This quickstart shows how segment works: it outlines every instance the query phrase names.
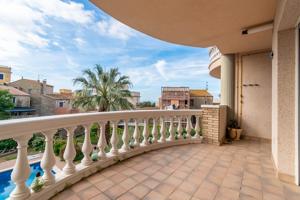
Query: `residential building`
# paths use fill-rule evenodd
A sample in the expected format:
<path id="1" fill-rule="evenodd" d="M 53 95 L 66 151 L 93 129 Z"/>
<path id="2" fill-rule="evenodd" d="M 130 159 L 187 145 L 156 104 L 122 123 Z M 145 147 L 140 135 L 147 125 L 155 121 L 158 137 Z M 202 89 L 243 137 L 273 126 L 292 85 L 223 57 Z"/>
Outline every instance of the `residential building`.
<path id="1" fill-rule="evenodd" d="M 195 89 L 189 89 L 189 87 L 162 87 L 161 93 L 161 97 L 159 99 L 159 108 L 162 109 L 200 109 L 202 104 L 203 105 L 208 104 L 212 104 L 213 102 L 213 97 L 207 90 Z"/>
<path id="2" fill-rule="evenodd" d="M 126 99 L 134 106 L 135 109 L 140 102 L 140 92 L 132 91 L 130 91 L 131 95 L 131 97 Z"/>
<path id="3" fill-rule="evenodd" d="M 9 112 L 12 118 L 22 118 L 35 116 L 35 109 L 32 109 L 31 106 L 30 99 L 30 95 L 11 86 L 4 85 L 0 85 L 0 90 L 4 90 L 8 91 L 12 96 L 13 94 L 13 102 L 15 106 L 13 109 L 9 110 Z"/>
<path id="4" fill-rule="evenodd" d="M 6 66 L 0 65 L 0 84 L 2 84 L 9 83 L 11 80 L 11 68 Z"/>
<path id="5" fill-rule="evenodd" d="M 47 84 L 47 82 L 48 81 L 44 80 L 42 82 L 39 80 L 24 79 L 22 76 L 22 79 L 8 83 L 8 85 L 12 86 L 31 95 L 51 94 L 53 93 L 53 88 L 55 88 L 51 85 Z"/>
<path id="6" fill-rule="evenodd" d="M 77 113 L 80 111 L 72 106 L 73 95 L 72 91 L 60 90 L 60 93 L 56 93 L 45 95 L 44 96 L 48 99 L 44 102 L 48 102 L 49 103 L 44 103 L 47 105 L 44 105 L 42 102 L 41 107 L 42 107 L 48 105 L 48 106 L 51 105 L 52 107 L 51 112 L 56 115 L 59 114 L 64 114 Z"/>
<path id="7" fill-rule="evenodd" d="M 190 96 L 190 109 L 200 109 L 202 105 L 212 105 L 213 103 L 213 95 L 208 92 L 208 90 L 195 89 L 191 89 L 189 92 Z"/>

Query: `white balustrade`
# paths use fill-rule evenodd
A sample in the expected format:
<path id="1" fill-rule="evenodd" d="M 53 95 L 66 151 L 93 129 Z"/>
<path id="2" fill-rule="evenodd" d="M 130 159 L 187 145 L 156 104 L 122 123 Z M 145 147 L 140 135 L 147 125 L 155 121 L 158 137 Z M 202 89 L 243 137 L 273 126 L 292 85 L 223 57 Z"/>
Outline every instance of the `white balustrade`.
<path id="1" fill-rule="evenodd" d="M 50 185 L 54 183 L 55 181 L 55 177 L 52 173 L 52 170 L 56 162 L 54 153 L 53 148 L 53 136 L 56 132 L 56 130 L 50 130 L 52 131 L 47 131 L 43 132 L 43 134 L 45 137 L 45 149 L 41 162 L 41 168 L 43 169 L 44 173 L 43 178 L 42 176 L 45 185 Z"/>
<path id="2" fill-rule="evenodd" d="M 139 128 L 138 119 L 135 119 L 135 127 L 133 135 L 134 139 L 134 145 L 135 147 L 139 147 L 140 145 L 140 135 Z"/>
<path id="3" fill-rule="evenodd" d="M 129 141 L 130 137 L 129 136 L 128 125 L 128 121 L 126 120 L 124 120 L 124 128 L 122 137 L 123 143 L 121 151 L 124 152 L 126 152 L 130 150 Z"/>
<path id="4" fill-rule="evenodd" d="M 186 138 L 189 139 L 191 138 L 191 132 L 192 128 L 191 121 L 191 117 L 189 116 L 187 116 L 186 119 L 187 120 L 186 125 Z"/>
<path id="5" fill-rule="evenodd" d="M 103 159 L 102 160 L 106 158 L 106 154 L 105 149 L 107 147 L 107 143 L 105 133 L 106 127 L 105 129 L 106 123 L 107 122 L 101 122 L 99 123 L 100 127 L 100 130 L 99 137 L 97 145 L 99 149 L 98 155 L 99 159 Z"/>
<path id="6" fill-rule="evenodd" d="M 167 140 L 168 141 L 172 142 L 173 141 L 175 140 L 174 125 L 174 121 L 173 116 L 171 117 L 170 118 L 169 133 L 170 134 Z"/>
<path id="7" fill-rule="evenodd" d="M 160 135 L 160 137 L 159 142 L 162 143 L 166 142 L 166 135 L 165 122 L 163 116 L 161 119 Z"/>
<path id="8" fill-rule="evenodd" d="M 181 118 L 179 115 L 178 120 L 177 133 L 178 133 L 177 136 L 178 139 L 182 139 L 183 137 L 183 130 L 182 125 Z"/>
<path id="9" fill-rule="evenodd" d="M 153 118 L 153 123 L 152 134 L 153 138 L 152 143 L 157 143 L 158 142 L 158 138 L 157 123 L 157 119 L 155 118 Z"/>
<path id="10" fill-rule="evenodd" d="M 118 149 L 117 145 L 118 143 L 117 128 L 117 123 L 116 121 L 112 121 L 112 127 L 113 127 L 112 131 L 111 140 L 110 139 L 111 146 L 110 155 L 113 156 L 117 156 L 119 152 Z"/>
<path id="11" fill-rule="evenodd" d="M 195 134 L 193 138 L 197 139 L 200 138 L 200 116 L 195 116 L 196 118 L 195 130 Z"/>
<path id="12" fill-rule="evenodd" d="M 143 148 L 147 148 L 147 151 L 174 145 L 185 144 L 191 143 L 191 132 L 193 128 L 191 122 L 191 116 L 196 116 L 195 135 L 192 142 L 197 141 L 201 142 L 200 137 L 200 110 L 178 110 L 172 111 L 162 110 L 152 111 L 126 111 L 120 112 L 90 113 L 67 115 L 20 119 L 17 123 L 12 120 L 0 121 L 0 140 L 4 139 L 13 138 L 18 144 L 18 152 L 16 162 L 11 177 L 16 186 L 10 195 L 10 199 L 43 199 L 45 194 L 49 194 L 49 190 L 53 194 L 57 193 L 56 184 L 72 184 L 84 177 L 89 173 L 93 173 L 102 168 L 102 163 L 106 167 L 120 160 L 139 154 L 144 153 Z M 27 145 L 32 133 L 41 132 L 45 137 L 45 150 L 41 162 L 41 167 L 44 172 L 43 178 L 45 186 L 46 193 L 41 192 L 32 194 L 25 183 L 30 174 L 30 169 L 27 157 Z M 65 161 L 65 165 L 62 171 L 65 176 L 58 176 L 62 173 L 52 173 L 55 165 L 55 156 L 53 150 L 53 137 L 58 129 L 65 129 L 67 133 L 66 145 L 63 156 Z M 84 126 L 84 141 L 81 148 L 84 157 L 77 168 L 73 161 L 76 155 L 74 143 L 74 132 L 77 126 Z M 92 162 L 90 155 L 92 151 L 92 147 L 90 135 L 91 127 L 97 121 L 99 125 L 99 139 L 97 143 L 99 161 Z M 117 126 L 120 121 L 124 121 L 124 128 L 122 134 L 122 147 L 118 149 L 118 139 Z M 134 119 L 134 123 L 133 144 L 135 148 L 131 149 L 129 145 L 130 141 L 129 127 L 129 119 Z M 106 125 L 109 120 L 112 128 L 110 142 L 106 141 Z M 140 145 L 140 139 L 139 122 L 143 121 L 143 140 Z M 169 129 L 170 134 L 166 142 L 166 122 L 170 118 Z M 183 126 L 182 119 L 186 119 L 186 138 L 183 137 Z M 153 126 L 151 131 L 152 137 L 152 143 L 149 142 L 149 121 Z M 181 140 L 175 140 L 175 131 L 179 132 L 177 136 Z M 110 152 L 108 157 L 105 150 L 109 146 Z M 174 128 L 174 119 L 178 120 L 178 125 Z M 159 119 L 160 121 L 160 129 L 158 130 Z"/>
<path id="13" fill-rule="evenodd" d="M 148 123 L 148 119 L 146 119 L 148 118 L 144 119 L 143 136 L 142 146 L 147 146 L 149 145 L 148 136 L 149 138 Z"/>
<path id="14" fill-rule="evenodd" d="M 90 156 L 91 153 L 93 148 L 91 142 L 90 136 L 90 132 L 92 125 L 93 124 L 87 124 L 83 125 L 85 133 L 84 140 L 84 142 L 82 146 L 82 152 L 84 155 L 84 157 L 81 162 L 83 164 L 81 165 L 87 166 L 91 165 L 93 161 L 92 160 Z"/>
<path id="15" fill-rule="evenodd" d="M 30 195 L 30 191 L 28 187 L 27 187 L 25 183 L 30 174 L 30 169 L 27 157 L 27 150 L 28 144 L 27 144 L 31 136 L 32 135 L 25 135 L 18 137 L 14 138 L 18 145 L 17 148 L 17 156 L 15 165 L 12 172 L 11 177 L 12 181 L 14 182 L 16 186 L 10 195 L 10 199 L 27 199 Z"/>
<path id="16" fill-rule="evenodd" d="M 73 174 L 75 171 L 75 166 L 73 162 L 74 159 L 76 155 L 76 151 L 74 145 L 74 140 L 73 135 L 74 137 L 74 130 L 77 128 L 75 127 L 69 127 L 65 129 L 67 132 L 67 144 L 64 152 L 63 157 L 66 163 L 63 169 L 63 172 L 67 175 Z"/>

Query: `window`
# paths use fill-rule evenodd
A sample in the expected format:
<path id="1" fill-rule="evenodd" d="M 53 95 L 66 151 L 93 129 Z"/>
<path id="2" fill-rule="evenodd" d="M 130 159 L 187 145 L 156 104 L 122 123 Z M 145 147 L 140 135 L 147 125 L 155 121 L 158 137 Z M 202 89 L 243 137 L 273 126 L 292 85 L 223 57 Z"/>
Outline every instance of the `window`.
<path id="1" fill-rule="evenodd" d="M 64 102 L 62 101 L 59 102 L 59 107 L 63 107 L 64 106 Z"/>
<path id="2" fill-rule="evenodd" d="M 32 94 L 32 89 L 28 89 L 28 93 L 31 94 Z"/>
<path id="3" fill-rule="evenodd" d="M 190 102 L 190 106 L 194 106 L 194 99 L 191 99 Z"/>
<path id="4" fill-rule="evenodd" d="M 15 105 L 16 101 L 16 97 L 13 97 L 13 102 Z"/>
<path id="5" fill-rule="evenodd" d="M 4 74 L 2 73 L 0 73 L 0 80 L 4 80 Z"/>

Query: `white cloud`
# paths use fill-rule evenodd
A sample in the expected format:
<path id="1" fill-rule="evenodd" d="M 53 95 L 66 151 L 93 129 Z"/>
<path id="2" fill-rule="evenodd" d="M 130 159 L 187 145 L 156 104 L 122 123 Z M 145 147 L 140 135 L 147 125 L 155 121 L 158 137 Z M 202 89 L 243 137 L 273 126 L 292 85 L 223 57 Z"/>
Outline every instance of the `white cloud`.
<path id="1" fill-rule="evenodd" d="M 154 65 L 156 69 L 162 77 L 166 80 L 168 80 L 168 77 L 166 73 L 167 73 L 165 68 L 167 63 L 166 62 L 165 60 L 158 60 Z"/>
<path id="2" fill-rule="evenodd" d="M 134 30 L 118 21 L 112 18 L 107 19 L 101 20 L 97 22 L 97 31 L 102 35 L 118 39 L 126 41 L 127 40 L 131 37 L 135 36 L 136 34 L 136 32 Z"/>
<path id="3" fill-rule="evenodd" d="M 77 37 L 75 38 L 74 39 L 74 40 L 78 46 L 82 46 L 86 43 L 85 40 L 81 39 L 83 38 Z"/>
<path id="4" fill-rule="evenodd" d="M 50 17 L 64 21 L 82 24 L 86 24 L 93 21 L 93 12 L 84 10 L 83 4 L 72 2 L 67 2 L 59 0 L 43 1 L 45 0 L 1 0 L 0 5 L 0 61 L 3 62 L 15 57 L 22 56 L 28 52 L 28 47 L 37 48 L 46 48 L 50 42 L 45 29 L 51 27 L 47 22 L 48 17 Z"/>

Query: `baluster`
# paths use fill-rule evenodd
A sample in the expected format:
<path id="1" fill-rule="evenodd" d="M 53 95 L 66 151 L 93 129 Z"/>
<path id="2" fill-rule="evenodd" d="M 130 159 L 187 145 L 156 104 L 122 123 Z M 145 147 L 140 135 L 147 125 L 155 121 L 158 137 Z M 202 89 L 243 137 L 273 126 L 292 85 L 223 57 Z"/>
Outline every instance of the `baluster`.
<path id="1" fill-rule="evenodd" d="M 106 122 L 101 122 L 99 123 L 100 129 L 100 133 L 97 145 L 99 149 L 98 156 L 100 159 L 104 159 L 106 158 L 106 154 L 105 149 L 107 147 L 107 143 L 105 135 L 105 130 Z"/>
<path id="2" fill-rule="evenodd" d="M 82 146 L 82 152 L 84 155 L 84 157 L 81 162 L 83 164 L 81 165 L 87 166 L 91 165 L 93 161 L 92 160 L 90 156 L 91 153 L 93 148 L 91 143 L 90 134 L 90 130 L 92 126 L 92 124 L 86 124 L 84 125 L 83 125 L 85 132 L 84 142 Z"/>
<path id="3" fill-rule="evenodd" d="M 174 141 L 175 140 L 174 125 L 173 116 L 171 116 L 170 121 L 169 132 L 170 134 L 167 140 L 168 141 Z"/>
<path id="4" fill-rule="evenodd" d="M 140 145 L 140 137 L 139 128 L 138 119 L 135 119 L 135 129 L 133 134 L 134 140 L 134 145 L 135 147 L 139 147 Z"/>
<path id="5" fill-rule="evenodd" d="M 152 133 L 153 139 L 153 143 L 157 143 L 158 139 L 157 123 L 157 119 L 155 118 L 153 118 L 153 124 Z"/>
<path id="6" fill-rule="evenodd" d="M 30 167 L 28 162 L 27 155 L 28 140 L 30 139 L 31 135 L 25 135 L 27 136 L 22 136 L 14 138 L 14 140 L 18 143 L 17 150 L 17 155 L 16 162 L 13 169 L 11 176 L 12 181 L 14 182 L 16 186 L 10 195 L 10 199 L 27 199 L 30 195 L 30 191 L 28 187 L 27 187 L 25 183 L 28 178 L 30 174 Z"/>
<path id="7" fill-rule="evenodd" d="M 63 157 L 66 163 L 63 169 L 63 172 L 67 175 L 73 174 L 75 171 L 75 166 L 73 162 L 74 159 L 76 155 L 76 151 L 74 145 L 73 139 L 74 131 L 77 128 L 75 127 L 69 127 L 65 129 L 67 132 L 67 144 L 64 152 Z"/>
<path id="8" fill-rule="evenodd" d="M 148 123 L 148 119 L 144 119 L 144 123 L 143 136 L 144 138 L 142 142 L 142 146 L 148 146 L 149 145 L 148 136 L 149 138 Z"/>
<path id="9" fill-rule="evenodd" d="M 177 134 L 178 139 L 182 139 L 183 137 L 182 132 L 183 134 L 182 130 L 183 131 L 181 120 L 181 118 L 179 115 L 178 120 L 178 125 L 177 130 L 178 136 Z"/>
<path id="10" fill-rule="evenodd" d="M 56 130 L 53 130 L 49 131 L 43 132 L 43 134 L 45 137 L 45 149 L 41 162 L 41 168 L 43 169 L 44 173 L 43 178 L 42 176 L 45 185 L 50 185 L 54 183 L 55 181 L 55 177 L 51 172 L 56 162 L 55 157 L 53 150 L 53 136 L 56 132 Z"/>
<path id="11" fill-rule="evenodd" d="M 197 139 L 200 138 L 200 116 L 195 116 L 196 118 L 195 130 L 195 134 L 193 138 Z"/>
<path id="12" fill-rule="evenodd" d="M 112 121 L 113 130 L 112 131 L 112 135 L 110 140 L 111 146 L 110 154 L 113 156 L 117 156 L 118 154 L 118 149 L 117 145 L 118 143 L 117 128 L 117 123 L 116 121 Z"/>
<path id="13" fill-rule="evenodd" d="M 186 119 L 187 120 L 186 125 L 186 137 L 187 139 L 191 138 L 191 132 L 192 128 L 191 123 L 191 117 L 189 116 L 187 116 Z"/>
<path id="14" fill-rule="evenodd" d="M 130 138 L 129 139 L 128 124 L 128 120 L 124 120 L 124 128 L 122 137 L 123 143 L 122 148 L 122 152 L 126 152 L 130 150 L 129 144 L 129 140 Z"/>
<path id="15" fill-rule="evenodd" d="M 162 143 L 166 142 L 166 139 L 165 130 L 166 132 L 165 127 L 165 122 L 163 116 L 161 119 L 161 123 L 160 134 L 161 134 L 159 142 Z"/>

